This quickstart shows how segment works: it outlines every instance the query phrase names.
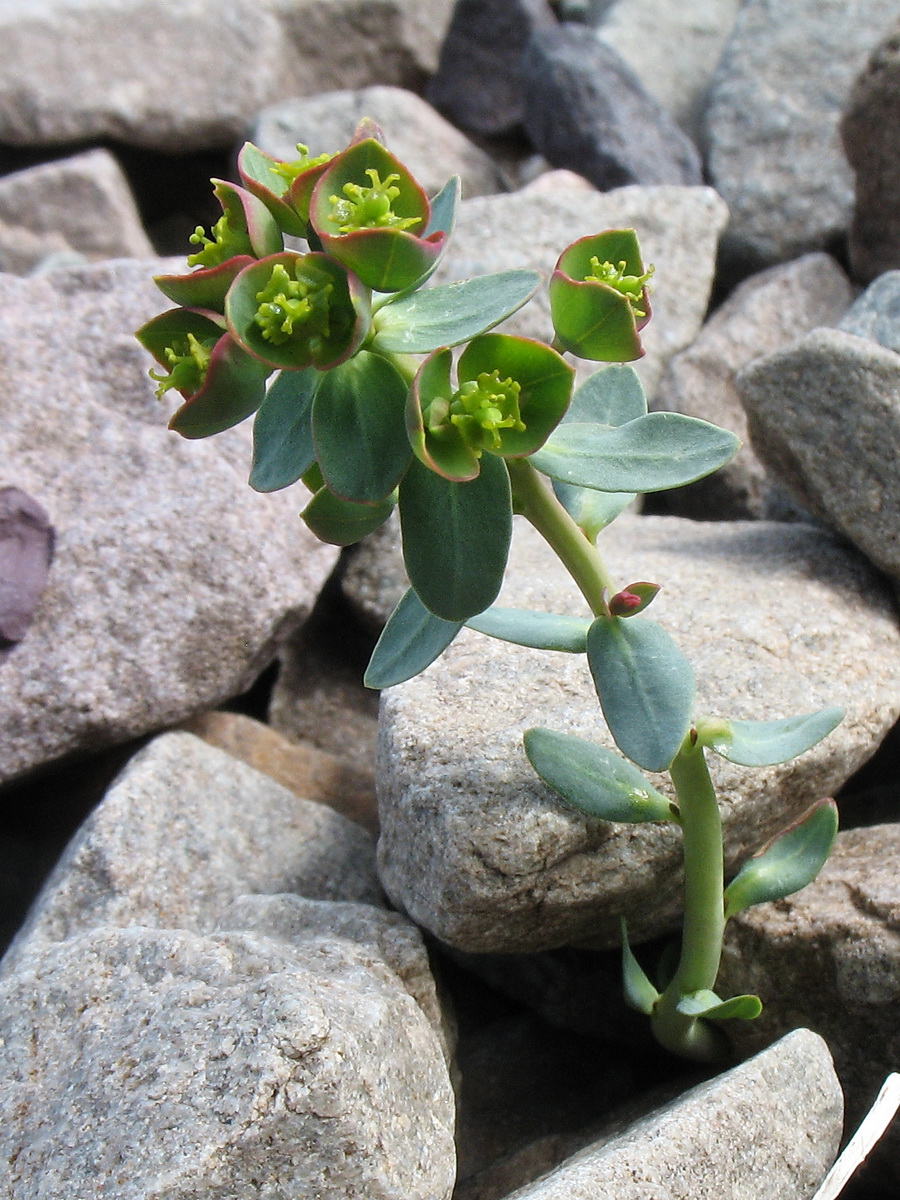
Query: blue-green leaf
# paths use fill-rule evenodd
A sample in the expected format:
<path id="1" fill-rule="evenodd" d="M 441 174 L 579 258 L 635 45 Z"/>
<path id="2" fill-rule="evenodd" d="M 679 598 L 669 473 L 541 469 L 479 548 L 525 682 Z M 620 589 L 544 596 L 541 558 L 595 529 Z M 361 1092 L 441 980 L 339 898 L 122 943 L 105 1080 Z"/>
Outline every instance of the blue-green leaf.
<path id="1" fill-rule="evenodd" d="M 464 621 L 487 608 L 495 600 L 503 580 L 512 532 L 512 509 L 510 480 L 504 460 L 493 455 L 483 454 L 479 476 L 468 482 L 452 482 L 433 472 L 414 458 L 400 488 L 399 506 L 404 558 L 408 577 L 426 608 L 448 621 Z"/>
<path id="2" fill-rule="evenodd" d="M 622 965 L 624 990 L 626 1002 L 633 1008 L 647 1016 L 651 1016 L 660 995 L 641 967 L 630 948 L 628 940 L 626 923 L 624 918 L 621 922 L 622 938 Z"/>
<path id="3" fill-rule="evenodd" d="M 614 364 L 596 370 L 575 392 L 564 422 L 593 423 L 613 428 L 629 422 L 647 414 L 647 401 L 641 381 L 633 366 Z"/>
<path id="4" fill-rule="evenodd" d="M 586 636 L 592 620 L 551 613 L 544 613 L 536 611 L 492 607 L 466 621 L 468 626 L 483 634 L 519 645 L 539 649 L 584 653 L 586 649 Z"/>
<path id="5" fill-rule="evenodd" d="M 317 491 L 301 515 L 306 524 L 320 541 L 340 546 L 348 546 L 354 544 L 380 527 L 389 517 L 393 509 L 395 500 L 393 496 L 377 504 L 361 504 L 350 502 L 334 494 L 325 486 Z"/>
<path id="6" fill-rule="evenodd" d="M 518 269 L 416 291 L 380 308 L 375 318 L 376 336 L 372 344 L 375 348 L 396 353 L 429 353 L 439 348 L 460 344 L 492 328 L 527 302 L 540 285 L 541 277 L 536 271 Z"/>
<path id="7" fill-rule="evenodd" d="M 843 719 L 844 710 L 837 706 L 811 713 L 783 719 L 764 721 L 713 720 L 701 722 L 698 728 L 701 741 L 711 749 L 731 762 L 746 766 L 767 766 L 786 762 L 810 749 L 832 732 Z"/>
<path id="8" fill-rule="evenodd" d="M 253 436 L 253 460 L 249 483 L 258 492 L 272 492 L 292 485 L 309 469 L 316 457 L 312 434 L 312 409 L 315 393 L 324 375 L 312 368 L 298 371 L 282 371 L 269 388 L 254 421 Z"/>
<path id="9" fill-rule="evenodd" d="M 531 456 L 531 462 L 540 471 L 563 482 L 610 492 L 652 492 L 680 486 L 710 474 L 732 458 L 741 444 L 735 435 L 703 421 L 676 413 L 653 412 L 612 429 L 583 422 L 565 422 L 558 426 L 540 451 Z"/>
<path id="10" fill-rule="evenodd" d="M 593 623 L 587 637 L 588 660 L 605 719 L 617 744 L 624 754 L 646 770 L 661 771 L 670 765 L 689 728 L 695 693 L 694 675 L 689 662 L 665 630 L 650 618 L 636 617 L 626 619 L 600 616 Z"/>
<path id="11" fill-rule="evenodd" d="M 752 905 L 780 899 L 800 890 L 814 880 L 827 859 L 838 828 L 837 808 L 833 800 L 826 799 L 813 806 L 801 819 L 775 838 L 761 851 L 746 863 L 724 891 L 726 920 Z"/>
<path id="12" fill-rule="evenodd" d="M 437 617 L 426 609 L 413 590 L 409 589 L 398 603 L 385 626 L 373 652 L 364 677 L 364 683 L 368 688 L 381 689 L 393 686 L 414 677 L 435 661 L 452 641 L 463 626 L 463 622 L 450 622 Z"/>
<path id="13" fill-rule="evenodd" d="M 457 210 L 461 194 L 461 182 L 459 176 L 453 175 L 445 184 L 438 194 L 431 199 L 431 215 L 423 236 L 427 238 L 435 233 L 442 232 L 449 238 L 454 229 Z"/>
<path id="14" fill-rule="evenodd" d="M 396 488 L 413 455 L 406 432 L 405 416 L 408 387 L 398 369 L 384 358 L 369 351 L 361 352 L 325 373 L 313 400 L 312 426 L 317 459 L 328 487 L 339 496 L 355 503 L 378 503 Z"/>
<path id="15" fill-rule="evenodd" d="M 761 1014 L 763 1006 L 758 996 L 748 994 L 737 996 L 723 1002 L 713 991 L 700 990 L 682 997 L 676 1005 L 677 1011 L 687 1016 L 701 1016 L 707 1019 L 723 1020 L 730 1019 L 754 1019 Z"/>
<path id="16" fill-rule="evenodd" d="M 635 823 L 676 819 L 671 802 L 650 784 L 637 768 L 609 750 L 571 735 L 560 734 L 544 728 L 533 728 L 525 732 L 524 745 L 528 758 L 539 777 L 565 801 L 586 815 L 608 821 Z"/>

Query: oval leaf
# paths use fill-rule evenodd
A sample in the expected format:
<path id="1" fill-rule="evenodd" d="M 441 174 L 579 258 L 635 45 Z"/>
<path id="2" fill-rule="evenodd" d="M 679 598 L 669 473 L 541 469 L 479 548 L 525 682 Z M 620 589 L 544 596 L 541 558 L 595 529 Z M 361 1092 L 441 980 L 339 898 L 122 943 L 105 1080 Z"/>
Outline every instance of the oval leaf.
<path id="1" fill-rule="evenodd" d="M 807 812 L 801 819 L 778 836 L 746 863 L 724 891 L 726 919 L 755 904 L 781 899 L 802 889 L 814 880 L 827 859 L 838 829 L 838 814 L 834 800 L 822 800 Z"/>
<path id="2" fill-rule="evenodd" d="M 622 968 L 625 999 L 629 1006 L 650 1017 L 660 995 L 641 967 L 631 950 L 628 940 L 626 923 L 624 918 L 621 922 L 622 938 Z"/>
<path id="3" fill-rule="evenodd" d="M 713 991 L 701 990 L 682 997 L 676 1006 L 679 1012 L 687 1016 L 702 1016 L 708 1019 L 722 1020 L 731 1019 L 754 1019 L 762 1013 L 763 1005 L 758 996 L 746 994 L 722 1002 Z"/>
<path id="4" fill-rule="evenodd" d="M 401 484 L 399 504 L 405 565 L 410 582 L 427 608 L 447 621 L 464 621 L 487 608 L 495 599 L 502 583 L 512 532 L 512 511 L 510 481 L 504 461 L 485 453 L 477 479 L 457 484 L 437 475 L 414 458 Z"/>
<path id="5" fill-rule="evenodd" d="M 541 728 L 532 728 L 524 734 L 524 746 L 531 765 L 542 780 L 570 805 L 586 815 L 608 821 L 635 823 L 675 819 L 670 801 L 650 785 L 640 771 L 609 750 L 571 735 L 565 735 Z"/>
<path id="6" fill-rule="evenodd" d="M 389 518 L 394 506 L 394 497 L 375 505 L 352 503 L 335 495 L 327 488 L 322 488 L 314 496 L 301 515 L 308 527 L 320 541 L 339 546 L 351 546 L 377 529 Z"/>
<path id="7" fill-rule="evenodd" d="M 400 600 L 389 618 L 375 647 L 364 677 L 365 686 L 375 689 L 384 689 L 408 680 L 427 668 L 450 644 L 463 626 L 463 622 L 448 622 L 426 610 L 413 589 L 409 589 Z"/>
<path id="8" fill-rule="evenodd" d="M 653 620 L 641 617 L 626 619 L 601 616 L 594 621 L 586 639 L 588 660 L 605 719 L 617 744 L 624 754 L 646 770 L 661 771 L 669 767 L 687 732 L 691 718 L 695 692 L 695 681 L 689 662 L 665 630 Z"/>
<path id="9" fill-rule="evenodd" d="M 424 290 L 418 290 L 379 309 L 374 322 L 377 330 L 374 346 L 395 353 L 429 353 L 435 349 L 457 345 L 493 327 L 524 305 L 536 293 L 541 281 L 540 274 L 530 270 L 511 270 L 505 272 Z"/>
<path id="10" fill-rule="evenodd" d="M 710 474 L 732 458 L 741 444 L 735 435 L 703 421 L 676 413 L 653 412 L 612 429 L 580 422 L 563 423 L 553 432 L 543 448 L 532 456 L 533 465 L 547 475 L 575 485 L 611 492 L 652 492 L 681 486 Z"/>
<path id="11" fill-rule="evenodd" d="M 378 503 L 393 491 L 404 474 L 412 456 L 405 423 L 407 385 L 397 368 L 380 356 L 367 351 L 362 351 L 325 374 L 313 401 L 312 424 L 317 459 L 328 487 L 344 499 L 358 503 Z"/>
<path id="12" fill-rule="evenodd" d="M 834 730 L 844 717 L 844 710 L 837 706 L 812 713 L 778 720 L 764 721 L 731 721 L 711 722 L 712 735 L 705 740 L 701 724 L 700 735 L 705 745 L 729 761 L 746 766 L 763 766 L 774 765 L 789 761 L 814 746 Z"/>
<path id="13" fill-rule="evenodd" d="M 465 622 L 469 627 L 483 634 L 512 643 L 537 649 L 584 653 L 586 649 L 586 637 L 591 624 L 591 620 L 552 613 L 492 607 Z"/>
<path id="14" fill-rule="evenodd" d="M 647 414 L 647 401 L 640 378 L 632 366 L 624 365 L 610 365 L 595 371 L 575 392 L 564 422 L 596 423 L 612 427 L 620 426 Z"/>
<path id="15" fill-rule="evenodd" d="M 282 371 L 269 388 L 255 418 L 253 433 L 253 459 L 249 485 L 259 492 L 271 492 L 287 487 L 299 480 L 316 459 L 312 433 L 312 406 L 316 391 L 323 378 L 322 374 L 311 368 L 300 371 Z"/>

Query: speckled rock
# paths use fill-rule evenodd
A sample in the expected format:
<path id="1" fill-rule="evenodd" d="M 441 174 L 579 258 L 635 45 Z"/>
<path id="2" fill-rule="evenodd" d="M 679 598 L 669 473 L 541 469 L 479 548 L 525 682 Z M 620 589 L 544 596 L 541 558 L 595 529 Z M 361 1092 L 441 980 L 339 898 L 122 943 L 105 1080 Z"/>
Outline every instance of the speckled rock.
<path id="1" fill-rule="evenodd" d="M 423 1013 L 392 972 L 349 944 L 311 941 L 295 945 L 258 934 L 231 932 L 206 937 L 178 930 L 97 930 L 52 947 L 0 985 L 5 1027 L 0 1056 L 0 1185 L 10 1200 L 69 1200 L 74 1196 L 114 1196 L 119 1200 L 201 1200 L 210 1196 L 315 1197 L 319 1200 L 346 1200 L 351 1196 L 448 1200 L 454 1179 L 453 1096 L 438 1040 Z"/>
<path id="2" fill-rule="evenodd" d="M 708 164 L 711 180 L 732 210 L 727 243 L 730 252 L 760 267 L 829 245 L 846 232 L 853 205 L 853 176 L 841 150 L 838 124 L 852 85 L 872 49 L 896 15 L 896 0 L 862 0 L 850 6 L 842 0 L 748 0 L 740 7 L 733 33 L 715 75 L 707 108 Z"/>
<path id="3" fill-rule="evenodd" d="M 743 282 L 707 322 L 693 343 L 669 363 L 653 407 L 683 413 L 731 429 L 743 442 L 735 458 L 711 476 L 668 494 L 666 500 L 670 512 L 698 519 L 797 519 L 798 513 L 781 487 L 771 479 L 749 443 L 746 415 L 734 383 L 735 374 L 754 359 L 783 347 L 816 327 L 835 325 L 849 307 L 854 292 L 839 265 L 825 253 L 816 253 L 760 273 Z"/>
<path id="4" fill-rule="evenodd" d="M 26 279 L 0 275 L 0 345 L 4 366 L 0 387 L 0 457 L 4 465 L 3 483 L 27 491 L 45 508 L 57 532 L 56 551 L 48 582 L 26 640 L 0 654 L 0 780 L 9 780 L 73 751 L 123 742 L 209 708 L 245 690 L 276 654 L 279 643 L 307 616 L 337 557 L 336 549 L 319 544 L 297 518 L 298 501 L 290 491 L 262 496 L 248 488 L 249 429 L 243 427 L 205 442 L 187 441 L 165 429 L 174 401 L 158 402 L 147 370 L 154 363 L 133 338 L 134 329 L 168 306 L 151 277 L 176 263 L 158 260 L 115 261 Z"/>
<path id="5" fill-rule="evenodd" d="M 728 218 L 724 204 L 712 189 L 669 186 L 651 187 L 631 186 L 604 193 L 592 193 L 565 188 L 554 194 L 528 192 L 477 198 L 461 203 L 454 237 L 434 279 L 438 283 L 519 267 L 535 268 L 549 275 L 563 249 L 578 238 L 610 228 L 636 227 L 645 261 L 655 266 L 652 296 L 653 318 L 642 333 L 646 356 L 635 365 L 649 394 L 654 391 L 667 361 L 692 341 L 701 325 L 708 305 L 715 264 L 718 237 Z M 545 289 L 505 324 L 503 329 L 523 336 L 548 339 L 553 335 Z M 581 378 L 595 370 L 595 364 L 580 362 Z"/>
<path id="6" fill-rule="evenodd" d="M 874 342 L 900 354 L 900 270 L 886 272 L 878 277 L 855 301 L 838 324 L 839 329 Z"/>
<path id="7" fill-rule="evenodd" d="M 16 145 L 48 145 L 105 138 L 170 152 L 230 146 L 261 107 L 288 96 L 372 84 L 419 85 L 436 66 L 438 50 L 451 12 L 452 0 L 384 0 L 376 6 L 363 0 L 160 0 L 47 0 L 24 7 L 19 0 L 1 0 L 0 35 L 8 55 L 0 91 L 0 142 Z"/>
<path id="8" fill-rule="evenodd" d="M 615 946 L 623 914 L 633 938 L 644 939 L 674 927 L 680 907 L 680 838 L 672 824 L 627 825 L 590 822 L 554 799 L 532 773 L 521 746 L 522 731 L 536 724 L 609 744 L 583 656 L 527 650 L 465 631 L 424 674 L 382 694 L 379 794 L 382 835 L 379 844 L 380 878 L 395 904 L 447 943 L 473 952 L 538 950 L 567 944 Z M 890 593 L 865 561 L 825 531 L 805 525 L 710 523 L 623 515 L 603 536 L 604 556 L 616 580 L 648 579 L 664 585 L 652 611 L 686 653 L 698 678 L 697 710 L 738 719 L 770 719 L 842 704 L 848 713 L 842 725 L 817 747 L 790 764 L 752 771 L 709 756 L 724 818 L 726 867 L 730 871 L 820 797 L 832 794 L 872 754 L 900 710 L 900 636 Z M 548 548 L 525 526 L 518 528 L 501 605 L 587 614 L 581 599 Z"/>
<path id="9" fill-rule="evenodd" d="M 738 915 L 728 925 L 720 980 L 724 995 L 751 990 L 765 997 L 764 1013 L 757 1021 L 736 1023 L 731 1035 L 742 1053 L 752 1052 L 799 1023 L 810 1025 L 827 1039 L 846 1095 L 848 1128 L 853 1130 L 873 1102 L 884 1079 L 900 1063 L 900 935 L 896 926 L 900 900 L 896 864 L 900 846 L 900 825 L 892 824 L 840 832 L 830 858 L 814 883 L 787 899 L 754 907 Z M 900 1179 L 900 1134 L 895 1122 L 875 1150 L 866 1180 L 896 1187 Z"/>
<path id="10" fill-rule="evenodd" d="M 738 375 L 736 383 L 749 418 L 749 428 L 756 452 L 806 510 L 835 527 L 883 571 L 900 582 L 900 354 L 871 341 L 839 330 L 817 329 L 792 346 L 754 362 Z"/>
<path id="11" fill-rule="evenodd" d="M 312 155 L 335 152 L 348 144 L 361 118 L 369 117 L 383 129 L 387 148 L 411 170 L 429 196 L 436 194 L 453 174 L 459 174 L 465 197 L 502 191 L 497 169 L 490 158 L 433 108 L 413 92 L 394 87 L 374 86 L 362 89 L 331 91 L 307 98 L 286 100 L 261 111 L 249 132 L 249 139 L 273 156 L 289 160 L 296 157 L 296 143 L 304 143 Z"/>
<path id="12" fill-rule="evenodd" d="M 189 734 L 180 732 L 161 735 L 135 756 L 76 835 L 43 888 L 23 928 L 2 962 L 7 974 L 45 947 L 99 926 L 154 926 L 207 932 L 215 928 L 224 909 L 240 894 L 293 891 L 313 899 L 380 902 L 381 894 L 374 871 L 374 842 L 367 832 L 325 806 L 300 799 L 274 781 Z"/>
<path id="13" fill-rule="evenodd" d="M 591 1200 L 607 1196 L 622 1200 L 646 1200 L 650 1196 L 668 1200 L 695 1200 L 700 1196 L 727 1197 L 731 1200 L 808 1200 L 826 1173 L 836 1155 L 842 1132 L 842 1096 L 827 1047 L 821 1038 L 807 1030 L 798 1030 L 755 1058 L 695 1088 L 665 1108 L 641 1120 L 619 1136 L 587 1148 L 541 1179 L 513 1193 L 508 1200 Z"/>

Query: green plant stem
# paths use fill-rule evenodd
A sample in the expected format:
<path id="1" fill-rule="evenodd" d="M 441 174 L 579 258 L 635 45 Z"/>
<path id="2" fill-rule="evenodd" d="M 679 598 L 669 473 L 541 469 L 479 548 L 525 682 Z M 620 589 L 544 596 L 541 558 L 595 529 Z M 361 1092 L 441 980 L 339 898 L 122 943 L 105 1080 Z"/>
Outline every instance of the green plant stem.
<path id="1" fill-rule="evenodd" d="M 657 1003 L 652 1018 L 653 1032 L 663 1046 L 681 1055 L 704 1061 L 715 1061 L 727 1055 L 727 1041 L 719 1029 L 703 1018 L 684 1014 L 676 1009 L 681 998 L 694 992 L 714 989 L 719 968 L 725 923 L 723 899 L 723 849 L 721 817 L 702 746 L 689 733 L 672 763 L 670 771 L 678 799 L 684 846 L 684 920 L 680 961 L 676 973 Z"/>
<path id="2" fill-rule="evenodd" d="M 513 490 L 514 508 L 532 524 L 554 550 L 582 593 L 595 616 L 605 612 L 608 599 L 616 591 L 613 582 L 597 549 L 569 514 L 533 466 L 526 459 L 509 459 L 507 463 Z"/>

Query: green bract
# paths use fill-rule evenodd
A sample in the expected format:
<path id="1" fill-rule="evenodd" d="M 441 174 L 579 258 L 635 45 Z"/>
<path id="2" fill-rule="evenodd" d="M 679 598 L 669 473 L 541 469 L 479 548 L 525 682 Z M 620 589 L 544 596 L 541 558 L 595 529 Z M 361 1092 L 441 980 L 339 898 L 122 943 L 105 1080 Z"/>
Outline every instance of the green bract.
<path id="1" fill-rule="evenodd" d="M 479 474 L 481 456 L 485 451 L 505 457 L 525 457 L 538 449 L 561 420 L 570 401 L 574 371 L 560 355 L 542 343 L 502 334 L 486 334 L 473 338 L 458 360 L 456 388 L 452 386 L 450 349 L 439 350 L 425 360 L 411 389 L 407 409 L 407 425 L 413 450 L 421 462 L 447 479 L 461 481 L 473 479 Z"/>
<path id="2" fill-rule="evenodd" d="M 214 192 L 223 208 L 223 215 L 214 225 L 208 237 L 199 225 L 189 240 L 202 248 L 188 257 L 187 264 L 192 267 L 214 268 L 238 255 L 252 255 L 258 257 L 275 253 L 284 247 L 281 231 L 265 205 L 244 189 L 225 181 L 215 180 Z"/>
<path id="3" fill-rule="evenodd" d="M 303 144 L 297 146 L 299 156 L 297 160 L 286 162 L 277 160 L 248 141 L 243 147 L 238 157 L 238 169 L 245 187 L 264 204 L 284 232 L 304 238 L 308 232 L 309 206 L 313 189 L 332 157 L 327 154 L 311 158 Z"/>
<path id="4" fill-rule="evenodd" d="M 586 359 L 609 362 L 629 362 L 644 354 L 638 331 L 648 322 L 651 313 L 646 284 L 653 270 L 645 271 L 634 230 L 612 230 L 579 239 L 563 252 L 552 275 L 549 288 L 551 311 L 557 342 L 564 349 Z"/>

